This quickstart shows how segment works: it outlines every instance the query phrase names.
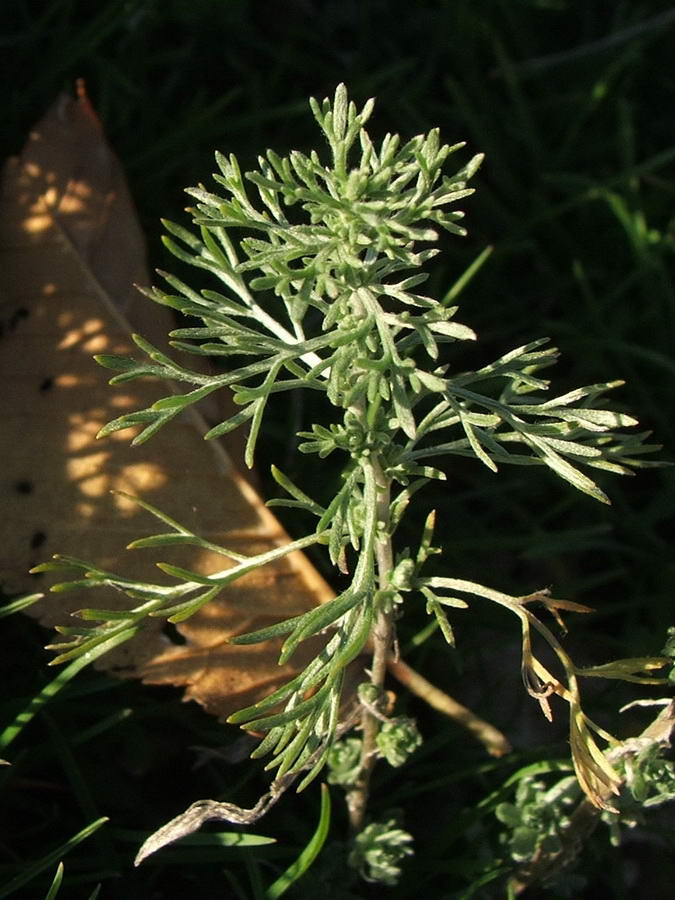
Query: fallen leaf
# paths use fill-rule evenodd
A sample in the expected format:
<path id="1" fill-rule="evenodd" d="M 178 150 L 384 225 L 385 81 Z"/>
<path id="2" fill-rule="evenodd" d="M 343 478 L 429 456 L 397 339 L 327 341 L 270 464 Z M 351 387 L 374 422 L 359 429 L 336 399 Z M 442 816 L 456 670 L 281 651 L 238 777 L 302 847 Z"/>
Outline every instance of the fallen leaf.
<path id="1" fill-rule="evenodd" d="M 158 582 L 154 550 L 123 551 L 129 541 L 157 530 L 148 514 L 112 489 L 139 496 L 209 540 L 247 554 L 258 554 L 288 541 L 287 535 L 234 465 L 221 443 L 204 441 L 194 420 L 177 420 L 140 447 L 130 448 L 130 430 L 95 441 L 100 426 L 127 411 L 146 407 L 166 391 L 154 381 L 143 380 L 112 388 L 92 357 L 93 353 L 132 354 L 131 326 L 159 346 L 166 346 L 165 334 L 174 325 L 169 312 L 139 297 L 132 284 L 148 284 L 143 239 L 121 169 L 82 90 L 77 100 L 62 95 L 34 129 L 20 157 L 6 164 L 0 200 L 0 270 L 3 283 L 0 311 L 0 376 L 6 391 L 1 446 L 4 506 L 0 550 L 0 583 L 6 594 L 45 588 L 27 570 L 58 552 L 90 560 L 103 568 Z M 301 553 L 296 553 L 237 582 L 233 589 L 172 631 L 156 618 L 140 635 L 99 660 L 99 666 L 149 683 L 185 686 L 185 695 L 220 717 L 256 701 L 295 673 L 302 656 L 291 665 L 277 666 L 278 643 L 238 647 L 226 643 L 228 637 L 265 626 L 330 598 L 332 591 Z M 48 596 L 29 610 L 46 625 L 67 624 L 69 613 L 85 605 L 118 608 L 128 599 L 119 593 L 75 593 Z M 208 574 L 223 569 L 223 557 L 200 550 L 185 548 L 161 554 L 163 560 Z"/>

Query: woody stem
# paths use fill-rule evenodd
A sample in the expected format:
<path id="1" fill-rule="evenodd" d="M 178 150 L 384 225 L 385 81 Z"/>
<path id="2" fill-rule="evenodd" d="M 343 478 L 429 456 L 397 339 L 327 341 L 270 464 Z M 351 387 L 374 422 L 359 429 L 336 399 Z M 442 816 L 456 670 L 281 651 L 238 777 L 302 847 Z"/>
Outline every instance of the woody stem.
<path id="1" fill-rule="evenodd" d="M 346 796 L 351 830 L 353 834 L 359 833 L 363 828 L 372 772 L 377 758 L 376 738 L 382 723 L 364 706 L 361 717 L 361 724 L 363 739 L 360 770 L 356 782 Z M 380 589 L 386 589 L 393 566 L 393 555 L 389 527 L 390 483 L 382 471 L 379 461 L 373 460 L 378 488 L 377 515 L 379 535 L 375 548 L 379 585 Z M 391 611 L 379 610 L 371 637 L 373 649 L 370 681 L 378 690 L 383 688 L 394 637 L 393 615 Z"/>

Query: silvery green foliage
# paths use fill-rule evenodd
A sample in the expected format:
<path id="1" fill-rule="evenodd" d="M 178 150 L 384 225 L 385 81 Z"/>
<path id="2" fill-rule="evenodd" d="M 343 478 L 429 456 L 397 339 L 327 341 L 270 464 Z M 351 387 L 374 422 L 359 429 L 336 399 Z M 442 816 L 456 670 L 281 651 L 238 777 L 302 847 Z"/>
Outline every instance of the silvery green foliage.
<path id="1" fill-rule="evenodd" d="M 620 792 L 613 801 L 614 809 L 594 809 L 588 797 L 584 797 L 578 780 L 567 775 L 553 782 L 538 774 L 525 772 L 518 778 L 513 801 L 500 802 L 495 808 L 495 814 L 504 827 L 502 838 L 518 874 L 526 873 L 525 885 L 533 875 L 555 881 L 557 894 L 561 884 L 570 882 L 568 866 L 574 862 L 581 848 L 581 841 L 592 832 L 600 818 L 610 828 L 610 842 L 619 846 L 622 836 L 622 826 L 631 828 L 644 823 L 646 811 L 675 799 L 675 766 L 671 759 L 671 737 L 675 723 L 675 702 L 667 699 L 639 700 L 627 705 L 622 711 L 635 707 L 662 707 L 661 711 L 639 736 L 613 742 L 608 756 L 620 780 Z M 551 763 L 550 772 L 564 768 L 560 763 Z M 559 870 L 564 867 L 566 872 L 558 884 Z"/>
<path id="2" fill-rule="evenodd" d="M 407 716 L 398 716 L 384 721 L 377 735 L 376 745 L 380 755 L 393 767 L 400 767 L 423 741 L 416 724 L 415 720 Z M 327 763 L 329 769 L 328 782 L 349 787 L 356 783 L 362 763 L 362 740 L 352 737 L 347 737 L 335 743 L 328 754 Z"/>
<path id="3" fill-rule="evenodd" d="M 553 855 L 562 851 L 561 837 L 570 824 L 572 812 L 580 797 L 580 791 L 576 778 L 572 776 L 564 778 L 551 787 L 541 780 L 533 776 L 526 776 L 519 781 L 513 803 L 503 802 L 496 807 L 495 815 L 506 827 L 504 836 L 511 859 L 518 865 L 531 861 L 538 852 Z"/>
<path id="4" fill-rule="evenodd" d="M 666 742 L 643 737 L 629 740 L 623 743 L 621 756 L 615 765 L 623 777 L 625 785 L 617 812 L 603 811 L 602 818 L 610 828 L 610 840 L 617 846 L 621 841 L 621 826 L 633 827 L 644 822 L 644 810 L 675 800 L 675 764 L 671 758 L 670 745 Z"/>
<path id="5" fill-rule="evenodd" d="M 391 766 L 399 768 L 422 742 L 422 738 L 417 727 L 415 720 L 407 716 L 398 716 L 384 722 L 377 735 L 376 741 L 379 751 Z"/>
<path id="6" fill-rule="evenodd" d="M 337 784 L 347 787 L 352 786 L 357 780 L 361 766 L 363 742 L 359 738 L 353 737 L 347 737 L 334 743 L 328 753 L 327 758 L 328 775 L 326 780 L 331 784 Z"/>
<path id="7" fill-rule="evenodd" d="M 248 422 L 246 461 L 251 466 L 268 402 L 275 394 L 298 390 L 316 391 L 325 397 L 328 424 L 315 424 L 302 435 L 301 453 L 341 454 L 344 461 L 341 485 L 325 507 L 275 468 L 274 476 L 288 497 L 275 503 L 305 510 L 317 520 L 312 534 L 253 558 L 213 545 L 145 502 L 140 503 L 169 529 L 137 541 L 132 546 L 198 545 L 222 553 L 230 567 L 208 576 L 160 563 L 176 583 L 168 586 L 130 580 L 69 556 L 38 568 L 78 568 L 85 576 L 56 589 L 110 585 L 132 598 L 131 611 L 83 610 L 86 627 L 60 629 L 68 640 L 57 646 L 62 661 L 136 633 L 150 614 L 179 623 L 253 569 L 312 544 L 324 544 L 333 563 L 352 577 L 349 585 L 329 603 L 236 641 L 249 644 L 285 634 L 280 662 L 288 660 L 305 639 L 323 634 L 324 646 L 303 672 L 259 703 L 232 716 L 231 721 L 266 734 L 253 755 L 270 755 L 278 779 L 303 773 L 301 788 L 318 775 L 339 732 L 344 669 L 363 651 L 376 623 L 402 605 L 406 594 L 423 598 L 450 643 L 453 633 L 446 612 L 481 597 L 505 606 L 519 617 L 523 633 L 523 676 L 527 689 L 550 716 L 547 697 L 553 689 L 570 704 L 573 754 L 582 784 L 595 803 L 603 807 L 619 781 L 597 747 L 579 704 L 576 670 L 559 643 L 528 607 L 537 602 L 554 611 L 575 606 L 551 599 L 546 590 L 516 598 L 463 579 L 424 577 L 421 571 L 432 547 L 433 516 L 428 519 L 417 550 L 394 549 L 395 533 L 413 494 L 431 479 L 446 478 L 426 461 L 454 455 L 472 456 L 494 473 L 501 464 L 544 467 L 595 499 L 608 500 L 588 473 L 596 469 L 624 475 L 648 450 L 641 435 L 625 436 L 637 420 L 604 405 L 604 395 L 621 382 L 595 384 L 548 397 L 549 381 L 541 375 L 558 357 L 546 339 L 533 340 L 472 371 L 452 368 L 452 344 L 477 339 L 472 329 L 454 320 L 457 308 L 419 292 L 441 231 L 464 235 L 455 203 L 473 193 L 467 184 L 483 160 L 478 154 L 447 176 L 442 170 L 463 144 L 443 145 L 436 129 L 405 142 L 389 134 L 376 146 L 365 129 L 374 102 L 358 110 L 341 84 L 332 100 L 309 103 L 329 152 L 280 156 L 269 149 L 253 172 L 242 173 L 235 157 L 216 154 L 218 192 L 192 188 L 194 231 L 168 222 L 166 244 L 175 255 L 212 281 L 198 291 L 172 275 L 163 274 L 169 289 L 151 288 L 148 297 L 189 317 L 190 325 L 171 332 L 173 348 L 186 354 L 216 356 L 230 366 L 224 374 L 207 374 L 175 360 L 137 335 L 141 359 L 97 356 L 99 364 L 117 371 L 112 384 L 150 375 L 187 387 L 105 425 L 102 435 L 141 425 L 133 443 L 143 442 L 192 404 L 217 391 L 232 390 L 239 411 L 215 424 L 205 437 L 214 438 Z M 531 627 L 552 646 L 564 669 L 568 685 L 560 683 L 531 652 Z"/>
<path id="8" fill-rule="evenodd" d="M 258 160 L 260 169 L 243 175 L 234 156 L 216 155 L 223 197 L 199 187 L 188 191 L 198 202 L 193 216 L 200 236 L 168 222 L 167 246 L 183 261 L 214 274 L 225 293 L 205 289 L 198 293 L 172 276 L 165 276 L 174 293 L 152 288 L 151 299 L 202 320 L 203 325 L 172 331 L 173 345 L 189 353 L 253 359 L 218 377 L 192 371 L 136 337 L 146 361 L 100 355 L 98 362 L 119 371 L 112 384 L 149 374 L 195 385 L 195 390 L 158 401 L 148 409 L 126 415 L 104 426 L 104 435 L 135 424 L 144 426 L 133 442 L 141 443 L 188 405 L 217 390 L 231 386 L 242 412 L 214 426 L 208 436 L 214 438 L 251 419 L 246 460 L 251 464 L 266 403 L 273 393 L 299 389 L 319 390 L 343 413 L 329 428 L 314 426 L 301 450 L 322 455 L 341 449 L 354 460 L 381 451 L 390 473 L 400 481 L 418 473 L 417 459 L 446 454 L 476 455 L 492 471 L 501 463 L 544 464 L 577 487 L 604 501 L 607 497 L 578 466 L 623 473 L 642 449 L 639 438 L 618 437 L 616 429 L 637 424 L 629 415 L 595 407 L 598 399 L 621 382 L 590 385 L 550 399 L 540 396 L 550 385 L 539 373 L 554 363 L 558 352 L 543 339 L 533 341 L 474 371 L 457 373 L 437 364 L 440 344 L 477 338 L 471 329 L 454 321 L 456 309 L 415 291 L 429 276 L 418 270 L 440 251 L 427 245 L 439 240 L 438 227 L 460 236 L 462 212 L 443 209 L 474 192 L 466 186 L 483 159 L 477 155 L 450 177 L 441 172 L 450 155 L 464 145 L 441 145 L 437 129 L 404 143 L 388 134 L 377 148 L 363 128 L 374 107 L 371 100 L 359 112 L 340 85 L 333 100 L 310 104 L 331 152 L 328 166 L 315 150 L 308 157 L 296 151 L 283 159 L 271 150 Z M 249 235 L 239 241 L 240 260 L 228 230 Z M 428 438 L 443 430 L 443 442 Z M 365 480 L 363 475 L 354 479 L 357 489 Z"/>
<path id="9" fill-rule="evenodd" d="M 412 836 L 398 827 L 394 818 L 385 822 L 369 824 L 356 836 L 353 849 L 349 856 L 349 865 L 357 869 L 365 880 L 390 885 L 397 883 L 401 873 L 401 864 L 406 856 L 412 855 L 413 851 L 410 845 L 412 841 Z"/>

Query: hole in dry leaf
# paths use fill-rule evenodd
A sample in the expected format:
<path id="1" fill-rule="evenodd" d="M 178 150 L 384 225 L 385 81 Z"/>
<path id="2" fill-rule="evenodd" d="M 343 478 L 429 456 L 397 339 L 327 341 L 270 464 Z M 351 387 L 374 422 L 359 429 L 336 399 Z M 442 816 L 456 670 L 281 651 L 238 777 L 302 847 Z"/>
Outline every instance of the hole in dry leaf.
<path id="1" fill-rule="evenodd" d="M 21 480 L 15 483 L 14 488 L 17 493 L 24 494 L 28 494 L 32 493 L 33 489 L 33 483 L 27 480 Z"/>
<path id="2" fill-rule="evenodd" d="M 47 538 L 46 532 L 41 531 L 36 531 L 32 536 L 30 541 L 30 545 L 31 549 L 37 549 L 42 546 L 45 542 Z"/>
<path id="3" fill-rule="evenodd" d="M 186 638 L 179 632 L 175 624 L 166 621 L 162 629 L 162 633 L 172 644 L 181 646 L 186 644 L 187 642 Z"/>
<path id="4" fill-rule="evenodd" d="M 46 392 L 52 389 L 54 382 L 54 378 L 51 376 L 47 376 L 41 383 L 39 387 L 39 392 Z"/>

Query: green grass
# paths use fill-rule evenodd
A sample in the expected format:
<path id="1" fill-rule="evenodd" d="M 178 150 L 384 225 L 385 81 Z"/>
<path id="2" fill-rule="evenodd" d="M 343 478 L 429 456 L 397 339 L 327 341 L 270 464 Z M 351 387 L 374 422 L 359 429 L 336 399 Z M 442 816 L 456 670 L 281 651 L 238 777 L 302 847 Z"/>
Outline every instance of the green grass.
<path id="1" fill-rule="evenodd" d="M 30 128 L 59 92 L 83 75 L 111 141 L 122 158 L 149 242 L 151 265 L 173 268 L 161 250 L 159 216 L 181 221 L 185 186 L 209 179 L 216 147 L 249 162 L 264 147 L 305 149 L 315 132 L 306 107 L 307 95 L 325 96 L 343 79 L 356 99 L 378 96 L 374 130 L 412 134 L 438 124 L 445 138 L 488 153 L 473 198 L 466 203 L 469 238 L 449 243 L 433 272 L 431 289 L 440 297 L 489 244 L 494 250 L 459 296 L 463 320 L 479 331 L 484 358 L 546 334 L 563 350 L 562 387 L 624 377 L 619 402 L 641 418 L 672 460 L 675 446 L 675 281 L 675 150 L 672 9 L 667 1 L 453 0 L 407 4 L 382 0 L 270 3 L 221 0 L 104 0 L 94 5 L 74 0 L 17 0 L 5 14 L 0 44 L 5 89 L 1 156 L 18 152 Z M 309 846 L 319 815 L 318 789 L 282 801 L 258 828 L 278 843 L 256 847 L 180 845 L 133 869 L 130 831 L 145 834 L 202 796 L 252 804 L 265 783 L 258 767 L 225 762 L 193 748 L 230 746 L 239 737 L 170 690 L 119 682 L 85 669 L 44 703 L 56 673 L 46 668 L 46 634 L 19 613 L 3 619 L 1 730 L 15 726 L 0 773 L 3 796 L 0 891 L 28 874 L 33 880 L 12 895 L 43 898 L 53 885 L 59 858 L 65 867 L 58 898 L 88 898 L 100 882 L 100 898 L 264 896 Z M 438 508 L 442 571 L 522 592 L 552 583 L 557 594 L 596 607 L 595 615 L 573 622 L 569 639 L 583 663 L 658 652 L 672 619 L 675 565 L 667 537 L 675 516 L 674 471 L 652 469 L 632 479 L 605 479 L 613 504 L 608 510 L 560 487 L 543 473 L 526 479 L 521 471 L 487 475 L 472 461 L 453 462 L 447 491 L 426 499 Z M 383 817 L 392 805 L 403 809 L 417 849 L 398 888 L 386 890 L 392 900 L 419 894 L 445 898 L 502 896 L 498 823 L 485 804 L 520 767 L 566 756 L 563 716 L 549 728 L 522 690 L 517 670 L 515 629 L 497 613 L 482 609 L 456 616 L 457 652 L 442 652 L 437 633 L 416 642 L 426 620 L 413 614 L 401 623 L 401 641 L 413 665 L 507 731 L 517 750 L 503 761 L 488 760 L 451 724 L 403 697 L 407 711 L 417 716 L 427 743 L 401 772 L 380 771 L 374 780 L 373 814 Z M 574 896 L 652 897 L 672 881 L 659 840 L 673 843 L 672 814 L 665 808 L 618 852 L 597 832 L 577 870 L 586 880 Z M 329 845 L 303 878 L 288 888 L 288 897 L 371 897 L 383 892 L 348 881 L 342 859 L 346 817 L 335 795 Z M 318 411 L 279 405 L 258 466 L 267 493 L 276 491 L 268 466 L 277 461 L 290 477 L 320 478 L 287 438 L 289 415 L 303 428 Z M 612 684 L 587 691 L 593 716 L 602 722 L 637 692 Z M 79 844 L 84 828 L 105 815 L 110 820 Z M 639 730 L 642 720 L 630 713 L 617 728 Z M 472 349 L 456 365 L 473 364 Z"/>

